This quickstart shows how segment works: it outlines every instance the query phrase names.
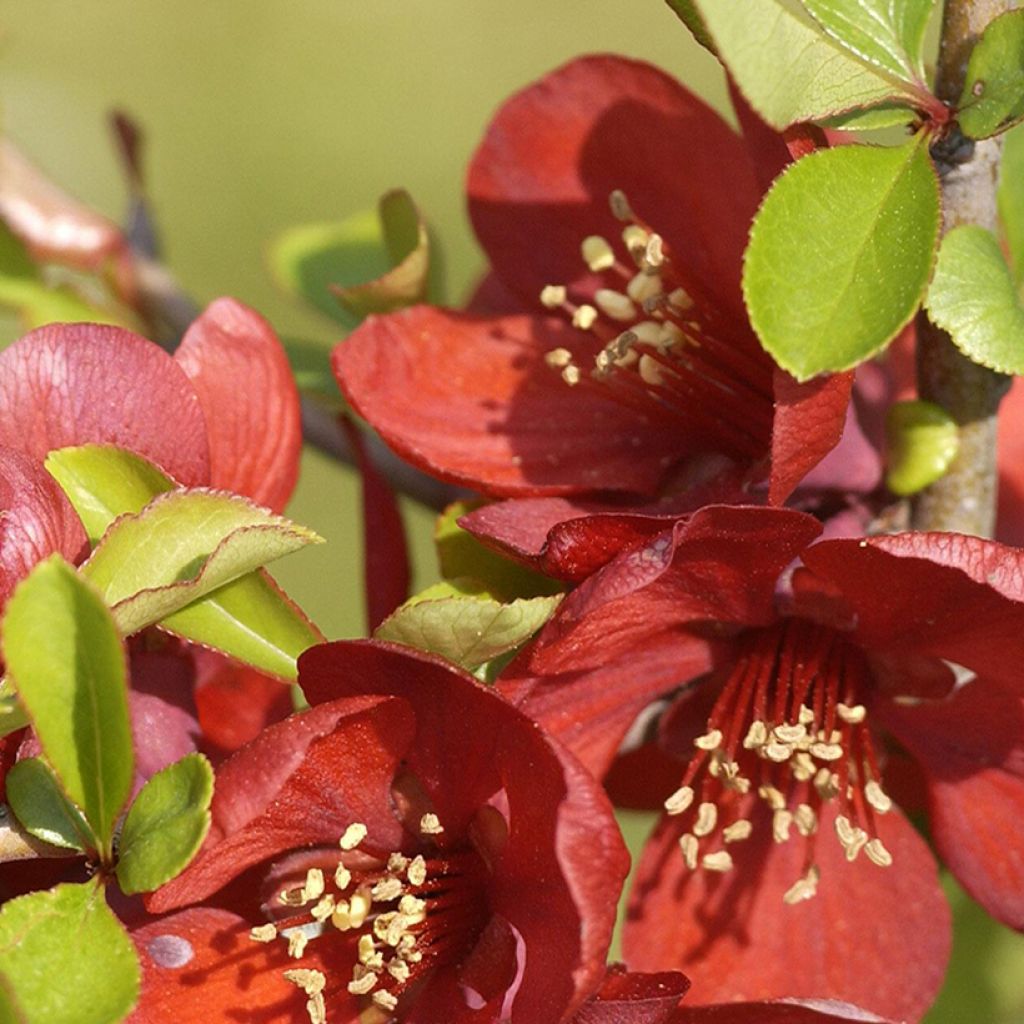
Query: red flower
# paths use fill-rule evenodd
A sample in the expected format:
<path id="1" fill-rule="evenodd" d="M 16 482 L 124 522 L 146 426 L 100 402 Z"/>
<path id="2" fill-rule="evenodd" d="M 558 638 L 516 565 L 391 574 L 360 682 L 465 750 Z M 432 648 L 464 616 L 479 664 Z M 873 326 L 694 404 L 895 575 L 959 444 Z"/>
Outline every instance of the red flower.
<path id="1" fill-rule="evenodd" d="M 315 707 L 269 728 L 217 772 L 211 834 L 193 864 L 151 898 L 150 909 L 159 913 L 208 899 L 252 866 L 283 856 L 270 872 L 268 912 L 276 925 L 253 931 L 236 914 L 210 907 L 189 909 L 145 926 L 135 934 L 145 970 L 138 1022 L 236 1020 L 239 1013 L 267 1022 L 301 1020 L 304 1005 L 312 1021 L 364 1021 L 375 1006 L 378 1018 L 451 1024 L 505 1020 L 526 1024 L 567 1019 L 601 983 L 618 894 L 629 862 L 601 787 L 536 726 L 483 686 L 435 659 L 366 640 L 315 647 L 300 659 L 300 681 Z"/>
<path id="2" fill-rule="evenodd" d="M 494 273 L 476 302 L 499 313 L 463 313 L 423 307 L 369 320 L 333 352 L 335 370 L 344 394 L 397 452 L 431 473 L 498 496 L 591 495 L 614 490 L 646 501 L 721 463 L 736 465 L 738 478 L 770 479 L 770 498 L 779 502 L 838 441 L 846 416 L 850 374 L 798 385 L 763 353 L 746 319 L 739 288 L 742 251 L 764 185 L 786 162 L 785 146 L 743 111 L 749 130 L 742 139 L 697 98 L 652 66 L 606 55 L 573 61 L 510 99 L 497 114 L 469 168 L 469 211 Z"/>
<path id="3" fill-rule="evenodd" d="M 622 555 L 570 594 L 532 646 L 509 668 L 502 686 L 507 695 L 569 745 L 593 771 L 604 774 L 631 724 L 652 704 L 662 712 L 655 734 L 661 748 L 689 761 L 665 803 L 668 811 L 642 858 L 624 942 L 630 967 L 646 970 L 680 967 L 701 979 L 701 1000 L 833 996 L 899 1018 L 917 1018 L 935 995 L 948 951 L 947 917 L 930 855 L 882 787 L 892 740 L 912 755 L 925 779 L 935 846 L 959 880 L 992 914 L 1016 927 L 1024 926 L 1024 843 L 1017 825 L 1024 802 L 1024 713 L 1017 661 L 1024 621 L 1024 554 L 1000 544 L 957 535 L 912 534 L 812 543 L 821 527 L 803 514 L 782 510 L 716 507 L 699 512 L 640 549 Z"/>

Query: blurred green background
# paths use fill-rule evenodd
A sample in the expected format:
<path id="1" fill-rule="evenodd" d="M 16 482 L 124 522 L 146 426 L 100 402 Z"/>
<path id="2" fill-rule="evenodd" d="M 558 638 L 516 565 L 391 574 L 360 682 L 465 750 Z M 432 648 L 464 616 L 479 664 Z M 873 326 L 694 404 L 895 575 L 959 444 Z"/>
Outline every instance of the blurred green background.
<path id="1" fill-rule="evenodd" d="M 281 332 L 332 341 L 341 330 L 282 296 L 273 286 L 262 258 L 267 242 L 289 225 L 331 219 L 373 206 L 383 190 L 408 187 L 441 238 L 448 271 L 448 295 L 462 297 L 483 266 L 464 212 L 462 185 L 465 165 L 494 109 L 506 95 L 577 53 L 607 50 L 647 59 L 666 68 L 722 109 L 726 93 L 717 65 L 696 46 L 660 0 L 518 0 L 307 0 L 288 4 L 266 0 L 33 0 L 0 2 L 0 56 L 3 129 L 68 190 L 117 219 L 127 204 L 105 117 L 114 106 L 128 111 L 147 131 L 146 170 L 163 235 L 167 262 L 187 289 L 201 302 L 231 293 L 262 311 Z M 274 571 L 331 638 L 363 633 L 357 488 L 352 473 L 309 451 L 291 515 L 321 532 L 329 545 L 294 556 Z M 1024 940 L 994 925 L 958 895 L 957 947 L 949 984 L 929 1024 L 1024 1024 Z M 434 575 L 429 514 L 406 503 L 419 585 Z M 16 324 L 0 320 L 1 341 L 15 336 Z M 629 831 L 637 837 L 643 826 L 630 818 Z"/>

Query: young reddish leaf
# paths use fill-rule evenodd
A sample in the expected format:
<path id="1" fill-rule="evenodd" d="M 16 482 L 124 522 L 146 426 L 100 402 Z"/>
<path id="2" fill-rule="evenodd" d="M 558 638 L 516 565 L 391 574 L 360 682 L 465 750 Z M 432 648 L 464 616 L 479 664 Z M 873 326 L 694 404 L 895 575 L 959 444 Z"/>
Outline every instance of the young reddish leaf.
<path id="1" fill-rule="evenodd" d="M 150 778 L 129 808 L 122 829 L 116 873 L 122 892 L 133 893 L 152 891 L 178 874 L 193 857 L 208 833 L 211 824 L 210 805 L 213 793 L 213 770 L 204 755 L 193 753 L 170 765 Z"/>
<path id="2" fill-rule="evenodd" d="M 0 910 L 0 983 L 11 995 L 25 1022 L 53 1024 L 110 1024 L 123 1019 L 135 1005 L 139 992 L 139 966 L 130 938 L 107 905 L 102 888 L 95 880 L 84 884 L 66 884 L 10 900 Z"/>
<path id="3" fill-rule="evenodd" d="M 913 316 L 925 291 L 932 268 L 941 221 L 937 177 L 921 137 L 899 147 L 846 146 L 812 153 L 789 168 L 769 192 L 754 222 L 744 264 L 744 293 L 755 331 L 778 364 L 802 381 L 822 372 L 849 369 L 881 350 Z"/>
<path id="4" fill-rule="evenodd" d="M 989 23 L 971 52 L 966 73 L 964 88 L 959 101 L 958 119 L 964 134 L 971 138 L 981 139 L 1004 131 L 1024 116 L 1024 9 L 1008 11 Z"/>
<path id="5" fill-rule="evenodd" d="M 976 225 L 962 225 L 951 230 L 943 239 L 935 272 L 926 299 L 926 307 L 933 322 L 948 332 L 954 343 L 972 361 L 1003 373 L 1018 374 L 1024 372 L 1024 307 L 995 237 L 985 229 Z"/>
<path id="6" fill-rule="evenodd" d="M 3 623 L 3 656 L 50 764 L 54 767 L 69 797 L 82 809 L 99 843 L 101 857 L 109 858 L 115 822 L 130 792 L 133 774 L 132 743 L 127 704 L 125 656 L 112 615 L 98 594 L 56 554 L 38 565 L 11 597 Z"/>

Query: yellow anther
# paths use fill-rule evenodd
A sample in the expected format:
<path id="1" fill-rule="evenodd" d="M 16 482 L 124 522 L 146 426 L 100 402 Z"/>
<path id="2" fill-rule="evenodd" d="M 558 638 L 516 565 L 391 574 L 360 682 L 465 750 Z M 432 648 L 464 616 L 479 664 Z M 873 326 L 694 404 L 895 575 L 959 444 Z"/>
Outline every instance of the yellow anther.
<path id="1" fill-rule="evenodd" d="M 667 351 L 679 348 L 684 347 L 686 343 L 686 338 L 681 328 L 669 321 L 667 321 L 661 324 L 661 336 L 659 340 L 659 346 L 663 351 Z"/>
<path id="2" fill-rule="evenodd" d="M 297 968 L 283 971 L 283 978 L 300 988 L 306 995 L 312 996 L 324 990 L 326 982 L 325 974 L 317 970 Z"/>
<path id="3" fill-rule="evenodd" d="M 720 730 L 714 729 L 703 735 L 698 737 L 694 741 L 694 746 L 701 750 L 710 751 L 717 749 L 722 744 L 723 735 Z"/>
<path id="4" fill-rule="evenodd" d="M 365 965 L 372 959 L 377 952 L 373 936 L 369 934 L 364 934 L 360 936 L 357 945 L 357 953 L 359 962 Z"/>
<path id="5" fill-rule="evenodd" d="M 422 855 L 416 855 L 409 864 L 407 871 L 407 878 L 410 884 L 414 886 L 421 886 L 425 881 L 427 876 L 426 863 Z"/>
<path id="6" fill-rule="evenodd" d="M 768 732 L 766 724 L 762 721 L 756 720 L 751 723 L 746 736 L 743 742 L 743 747 L 748 750 L 758 748 L 764 745 L 768 739 Z"/>
<path id="7" fill-rule="evenodd" d="M 540 294 L 540 302 L 545 308 L 552 309 L 556 309 L 562 306 L 566 302 L 567 296 L 567 292 L 565 286 L 559 285 L 546 285 L 542 290 Z"/>
<path id="8" fill-rule="evenodd" d="M 746 795 L 751 790 L 751 779 L 737 774 L 733 777 L 726 774 L 723 780 L 723 784 L 727 789 Z"/>
<path id="9" fill-rule="evenodd" d="M 868 802 L 874 809 L 883 814 L 891 810 L 892 804 L 892 800 L 882 789 L 879 783 L 874 780 L 870 780 L 864 788 L 865 796 Z"/>
<path id="10" fill-rule="evenodd" d="M 598 312 L 596 308 L 588 304 L 583 304 L 576 309 L 572 316 L 572 323 L 574 327 L 584 330 L 589 330 L 594 324 L 598 317 Z"/>
<path id="11" fill-rule="evenodd" d="M 628 296 L 615 290 L 602 288 L 597 290 L 594 295 L 594 302 L 598 309 L 611 319 L 622 322 L 628 322 L 637 318 L 637 308 Z"/>
<path id="12" fill-rule="evenodd" d="M 662 325 L 650 320 L 646 320 L 638 323 L 633 326 L 628 333 L 632 335 L 631 343 L 634 344 L 638 341 L 656 347 L 660 344 Z"/>
<path id="13" fill-rule="evenodd" d="M 772 826 L 773 840 L 777 843 L 784 843 L 788 841 L 790 837 L 790 828 L 793 822 L 794 815 L 787 809 L 778 809 L 773 812 Z"/>
<path id="14" fill-rule="evenodd" d="M 306 1011 L 311 1024 L 326 1024 L 326 1006 L 323 994 L 319 992 L 310 997 L 306 1004 Z"/>
<path id="15" fill-rule="evenodd" d="M 353 823 L 348 826 L 345 831 L 339 842 L 341 849 L 346 850 L 350 850 L 354 849 L 366 838 L 368 831 L 366 826 L 361 823 Z"/>
<path id="16" fill-rule="evenodd" d="M 817 866 L 812 866 L 805 875 L 790 887 L 783 896 L 783 901 L 787 904 L 792 905 L 813 898 L 816 894 L 820 873 Z"/>
<path id="17" fill-rule="evenodd" d="M 790 769 L 794 777 L 797 781 L 804 782 L 810 781 L 815 775 L 817 771 L 817 766 L 806 751 L 798 751 L 794 756 Z"/>
<path id="18" fill-rule="evenodd" d="M 859 724 L 865 721 L 866 715 L 866 708 L 861 704 L 850 706 L 843 703 L 838 703 L 836 709 L 838 716 L 845 722 L 849 724 Z"/>
<path id="19" fill-rule="evenodd" d="M 662 293 L 662 282 L 659 275 L 640 272 L 629 281 L 626 290 L 628 297 L 638 304 L 643 304 L 647 299 L 652 298 Z"/>
<path id="20" fill-rule="evenodd" d="M 791 758 L 794 752 L 794 747 L 790 744 L 781 742 L 773 738 L 766 745 L 761 748 L 760 753 L 766 758 L 776 763 L 785 763 Z"/>
<path id="21" fill-rule="evenodd" d="M 348 983 L 347 988 L 350 993 L 356 995 L 366 995 L 374 988 L 377 982 L 377 974 L 361 964 L 355 964 L 353 968 L 354 979 Z"/>
<path id="22" fill-rule="evenodd" d="M 581 254 L 584 261 L 592 272 L 597 273 L 611 268 L 615 262 L 615 255 L 610 245 L 602 236 L 592 235 L 585 238 L 581 244 Z"/>
<path id="23" fill-rule="evenodd" d="M 710 834 L 714 829 L 717 822 L 717 808 L 714 803 L 704 802 L 699 805 L 697 821 L 693 827 L 693 834 L 698 837 L 704 837 Z"/>
<path id="24" fill-rule="evenodd" d="M 343 900 L 337 903 L 331 915 L 331 924 L 338 930 L 343 932 L 349 930 L 353 927 L 350 906 L 348 901 Z"/>
<path id="25" fill-rule="evenodd" d="M 323 922 L 332 915 L 335 907 L 335 897 L 328 893 L 320 899 L 310 912 L 313 919 L 319 922 Z"/>
<path id="26" fill-rule="evenodd" d="M 839 794 L 840 790 L 838 776 L 834 773 L 825 768 L 820 768 L 816 774 L 814 780 L 814 786 L 821 799 L 826 801 L 832 799 Z"/>
<path id="27" fill-rule="evenodd" d="M 729 872 L 733 867 L 733 862 L 731 854 L 728 851 L 722 850 L 713 853 L 704 855 L 701 861 L 702 867 L 706 870 L 716 872 Z"/>
<path id="28" fill-rule="evenodd" d="M 295 930 L 290 933 L 288 937 L 288 947 L 287 952 L 288 956 L 299 960 L 303 955 L 309 940 L 307 935 L 300 930 Z"/>
<path id="29" fill-rule="evenodd" d="M 335 871 L 334 879 L 336 887 L 341 891 L 345 890 L 351 882 L 351 873 L 344 863 L 339 863 Z"/>
<path id="30" fill-rule="evenodd" d="M 400 984 L 404 984 L 408 979 L 411 972 L 407 963 L 398 957 L 394 957 L 387 963 L 386 968 L 389 974 L 397 980 Z"/>
<path id="31" fill-rule="evenodd" d="M 810 754 L 817 759 L 825 761 L 832 762 L 839 760 L 843 757 L 843 747 L 838 743 L 827 743 L 818 741 L 810 745 Z"/>
<path id="32" fill-rule="evenodd" d="M 427 812 L 421 818 L 419 824 L 419 829 L 422 835 L 439 835 L 445 831 L 436 814 Z"/>
<path id="33" fill-rule="evenodd" d="M 349 902 L 349 911 L 353 927 L 358 928 L 364 923 L 372 905 L 372 897 L 369 888 L 362 885 L 353 895 Z"/>
<path id="34" fill-rule="evenodd" d="M 647 232 L 642 228 L 636 225 L 629 225 L 622 230 L 622 240 L 626 247 L 635 258 L 641 259 L 646 248 L 647 242 L 649 237 Z"/>
<path id="35" fill-rule="evenodd" d="M 559 347 L 551 350 L 545 353 L 544 358 L 546 365 L 554 369 L 561 369 L 569 366 L 572 362 L 572 353 L 567 349 L 563 347 Z"/>
<path id="36" fill-rule="evenodd" d="M 805 803 L 799 804 L 794 813 L 794 823 L 799 833 L 805 837 L 809 836 L 815 832 L 817 828 L 817 816 L 813 808 L 809 805 Z"/>
<path id="37" fill-rule="evenodd" d="M 668 294 L 668 303 L 677 311 L 684 312 L 690 309 L 695 304 L 690 296 L 682 287 L 675 289 Z"/>
<path id="38" fill-rule="evenodd" d="M 251 940 L 262 943 L 267 943 L 271 942 L 276 938 L 278 933 L 276 928 L 273 924 L 269 923 L 264 925 L 253 927 L 250 931 L 249 936 Z"/>
<path id="39" fill-rule="evenodd" d="M 374 884 L 371 890 L 371 896 L 375 901 L 386 902 L 396 899 L 402 894 L 403 888 L 401 880 L 393 877 L 389 877 L 380 880 Z"/>
<path id="40" fill-rule="evenodd" d="M 847 860 L 851 862 L 855 860 L 858 854 L 868 841 L 868 834 L 862 829 L 852 825 L 844 815 L 838 815 L 835 820 L 835 829 L 840 843 L 844 848 Z"/>
<path id="41" fill-rule="evenodd" d="M 609 203 L 613 216 L 620 221 L 627 221 L 636 219 L 627 197 L 622 190 L 616 189 L 609 194 Z"/>
<path id="42" fill-rule="evenodd" d="M 418 920 L 412 923 L 417 923 L 425 918 L 426 901 L 410 894 L 406 894 L 399 900 L 399 912 L 409 918 L 418 918 Z"/>
<path id="43" fill-rule="evenodd" d="M 798 743 L 807 736 L 807 732 L 806 727 L 802 724 L 784 724 L 774 727 L 772 731 L 773 735 L 779 742 L 794 745 Z"/>
<path id="44" fill-rule="evenodd" d="M 644 257 L 645 264 L 653 268 L 661 267 L 664 262 L 663 241 L 660 235 L 652 232 L 645 248 Z"/>
<path id="45" fill-rule="evenodd" d="M 798 714 L 798 722 L 806 727 L 812 724 L 815 720 L 815 714 L 812 708 L 806 705 L 801 705 Z"/>
<path id="46" fill-rule="evenodd" d="M 697 838 L 691 833 L 684 833 L 679 840 L 679 845 L 686 865 L 688 869 L 693 870 L 696 868 L 698 860 L 698 848 L 699 846 Z"/>
<path id="47" fill-rule="evenodd" d="M 854 829 L 848 818 L 844 815 L 837 815 L 834 821 L 834 827 L 840 842 L 844 847 L 853 841 L 854 833 Z"/>
<path id="48" fill-rule="evenodd" d="M 319 868 L 312 868 L 307 871 L 306 879 L 302 889 L 303 903 L 311 902 L 319 899 L 323 894 L 325 890 L 325 885 L 323 871 Z"/>
<path id="49" fill-rule="evenodd" d="M 666 811 L 670 815 L 678 815 L 684 813 L 691 805 L 694 799 L 694 790 L 688 786 L 683 786 L 678 789 L 665 800 L 663 805 Z"/>
<path id="50" fill-rule="evenodd" d="M 868 841 L 864 847 L 864 852 L 870 861 L 876 865 L 882 867 L 887 867 L 892 865 L 893 861 L 892 855 L 885 847 L 879 838 L 875 838 Z"/>
<path id="51" fill-rule="evenodd" d="M 574 386 L 579 383 L 581 376 L 580 369 L 574 365 L 569 365 L 562 370 L 561 375 L 564 382 L 570 386 Z"/>
<path id="52" fill-rule="evenodd" d="M 397 851 L 391 853 L 388 858 L 387 865 L 387 870 L 392 873 L 397 875 L 404 871 L 410 862 L 409 858 Z"/>
<path id="53" fill-rule="evenodd" d="M 752 833 L 753 829 L 752 823 L 748 820 L 744 819 L 739 819 L 728 826 L 724 829 L 722 834 L 724 840 L 727 844 L 742 841 L 748 839 Z"/>
<path id="54" fill-rule="evenodd" d="M 640 356 L 638 367 L 638 372 L 642 380 L 651 387 L 657 387 L 664 383 L 667 377 L 666 369 L 649 355 L 644 354 Z"/>
<path id="55" fill-rule="evenodd" d="M 784 809 L 786 805 L 785 797 L 782 792 L 775 787 L 770 785 L 761 785 L 758 790 L 758 795 L 770 806 L 773 811 Z"/>
<path id="56" fill-rule="evenodd" d="M 377 1006 L 386 1011 L 391 1012 L 398 1006 L 398 1000 L 394 995 L 382 989 L 373 994 L 372 1000 Z"/>

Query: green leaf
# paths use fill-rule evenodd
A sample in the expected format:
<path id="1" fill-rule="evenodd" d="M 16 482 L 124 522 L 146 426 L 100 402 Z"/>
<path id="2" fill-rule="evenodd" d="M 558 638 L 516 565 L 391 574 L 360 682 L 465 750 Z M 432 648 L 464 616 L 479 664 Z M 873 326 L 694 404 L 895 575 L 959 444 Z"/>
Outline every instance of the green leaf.
<path id="1" fill-rule="evenodd" d="M 925 488 L 943 476 L 959 450 L 959 436 L 957 424 L 940 406 L 925 401 L 913 400 L 894 403 L 888 411 L 886 425 L 888 460 L 886 483 L 892 492 L 901 496 L 911 495 Z"/>
<path id="2" fill-rule="evenodd" d="M 137 1001 L 141 975 L 133 943 L 106 903 L 103 891 L 95 881 L 83 884 L 64 884 L 7 901 L 0 910 L 0 976 L 27 1024 L 112 1024 L 125 1018 Z"/>
<path id="3" fill-rule="evenodd" d="M 110 446 L 91 444 L 52 451 L 45 460 L 46 469 L 62 488 L 84 524 L 90 543 L 95 546 L 112 522 L 122 514 L 139 512 L 157 495 L 174 489 L 177 485 L 153 464 L 135 453 Z"/>
<path id="4" fill-rule="evenodd" d="M 449 505 L 439 517 L 435 529 L 435 539 L 441 574 L 448 580 L 467 577 L 480 581 L 488 591 L 502 600 L 559 593 L 564 587 L 561 583 L 517 564 L 486 547 L 470 533 L 457 524 L 458 518 L 481 506 L 484 502 L 457 502 Z"/>
<path id="5" fill-rule="evenodd" d="M 668 5 L 677 15 L 700 45 L 709 50 L 712 54 L 716 53 L 714 44 L 703 23 L 693 0 L 667 0 Z"/>
<path id="6" fill-rule="evenodd" d="M 323 635 L 281 591 L 267 573 L 262 570 L 239 578 L 161 620 L 160 627 L 185 639 L 221 650 L 234 658 L 273 676 L 292 681 L 297 678 L 297 657 L 308 648 L 323 641 Z"/>
<path id="7" fill-rule="evenodd" d="M 199 598 L 273 560 L 320 539 L 315 533 L 269 512 L 242 497 L 219 492 L 178 490 L 158 496 L 139 513 L 122 516 L 109 528 L 81 571 L 98 589 L 112 609 L 120 629 L 127 635 L 169 616 Z"/>
<path id="8" fill-rule="evenodd" d="M 924 34 L 936 0 L 802 0 L 804 6 L 830 35 L 865 60 L 910 82 L 922 81 L 924 77 L 922 58 Z"/>
<path id="9" fill-rule="evenodd" d="M 324 638 L 262 570 L 242 577 L 215 590 L 160 621 L 159 626 L 183 638 L 215 648 L 262 671 L 291 681 L 296 677 L 296 659 L 301 652 Z M 139 512 L 158 494 L 173 488 L 173 482 L 146 460 L 130 452 L 108 446 L 88 445 L 51 452 L 46 461 L 47 468 L 62 486 L 87 527 L 91 539 L 98 539 L 119 514 Z"/>
<path id="10" fill-rule="evenodd" d="M 29 723 L 29 718 L 14 692 L 10 689 L 8 679 L 0 680 L 0 738 L 20 729 Z"/>
<path id="11" fill-rule="evenodd" d="M 899 147 L 845 146 L 813 153 L 791 166 L 772 186 L 754 222 L 744 264 L 743 290 L 752 323 L 764 346 L 777 363 L 802 381 L 822 372 L 846 370 L 880 351 L 912 317 L 929 282 L 941 221 L 937 177 L 921 138 Z"/>
<path id="12" fill-rule="evenodd" d="M 51 769 L 40 758 L 26 758 L 17 762 L 8 773 L 5 781 L 8 801 L 17 819 L 26 831 L 51 845 L 79 850 L 95 849 L 97 843 L 79 810 L 67 799 Z"/>
<path id="13" fill-rule="evenodd" d="M 964 135 L 976 139 L 988 137 L 1005 130 L 1024 117 L 1024 8 L 1007 12 L 990 22 L 970 54 L 964 88 L 960 98 L 958 119 Z"/>
<path id="14" fill-rule="evenodd" d="M 904 100 L 912 106 L 911 91 L 905 82 L 864 61 L 789 10 L 783 0 L 696 0 L 696 5 L 721 57 L 749 102 L 769 124 L 781 130 L 797 122 L 817 120 L 849 111 Z"/>
<path id="15" fill-rule="evenodd" d="M 914 112 L 902 104 L 884 104 L 867 110 L 857 110 L 823 119 L 819 122 L 823 127 L 841 131 L 850 131 L 865 132 L 905 126 L 915 119 Z"/>
<path id="16" fill-rule="evenodd" d="M 456 596 L 437 599 L 414 599 L 399 608 L 380 625 L 374 634 L 377 639 L 395 642 L 440 655 L 469 671 L 522 644 L 547 621 L 559 602 L 559 596 L 518 599 L 506 605 L 488 597 Z"/>
<path id="17" fill-rule="evenodd" d="M 338 223 L 306 225 L 289 229 L 271 245 L 268 256 L 271 269 L 278 283 L 292 295 L 307 300 L 324 313 L 348 327 L 354 327 L 368 312 L 384 312 L 422 301 L 426 295 L 430 257 L 430 244 L 427 229 L 407 191 L 395 190 L 383 195 L 376 210 L 361 211 Z"/>
<path id="18" fill-rule="evenodd" d="M 1024 124 L 1008 132 L 1003 143 L 998 191 L 999 213 L 1017 284 L 1024 283 Z"/>
<path id="19" fill-rule="evenodd" d="M 192 753 L 152 776 L 141 790 L 127 813 L 121 834 L 116 875 L 122 891 L 129 894 L 152 891 L 180 873 L 193 857 L 205 838 L 211 823 L 210 809 L 214 781 L 213 770 L 204 755 Z"/>
<path id="20" fill-rule="evenodd" d="M 334 409 L 343 407 L 345 403 L 330 365 L 330 354 L 336 340 L 321 342 L 312 339 L 288 336 L 281 338 L 297 385 L 301 391 L 313 394 Z"/>
<path id="21" fill-rule="evenodd" d="M 1024 308 L 997 241 L 991 233 L 977 225 L 963 225 L 949 232 L 943 239 L 935 272 L 926 300 L 929 316 L 935 324 L 947 331 L 958 348 L 973 361 L 994 370 L 1010 374 L 1024 373 Z"/>
<path id="22" fill-rule="evenodd" d="M 115 821 L 130 793 L 133 770 L 132 742 L 127 703 L 125 654 L 111 613 L 96 592 L 57 554 L 38 564 L 11 596 L 3 623 L 3 655 L 24 707 L 28 710 L 47 759 L 57 773 L 67 794 L 83 811 L 99 843 L 101 858 L 109 858 Z"/>

